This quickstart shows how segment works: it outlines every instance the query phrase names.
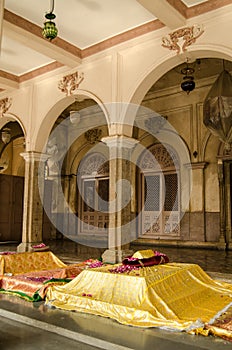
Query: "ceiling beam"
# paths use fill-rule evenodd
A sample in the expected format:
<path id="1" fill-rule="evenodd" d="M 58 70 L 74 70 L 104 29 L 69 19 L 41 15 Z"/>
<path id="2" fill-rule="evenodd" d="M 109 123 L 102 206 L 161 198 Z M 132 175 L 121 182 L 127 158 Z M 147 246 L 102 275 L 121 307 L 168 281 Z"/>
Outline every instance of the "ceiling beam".
<path id="1" fill-rule="evenodd" d="M 186 25 L 186 18 L 175 8 L 169 4 L 167 0 L 137 0 L 140 4 L 150 12 L 164 24 L 171 29 L 176 29 L 182 27 Z"/>
<path id="2" fill-rule="evenodd" d="M 77 66 L 81 63 L 81 50 L 73 45 L 60 38 L 55 38 L 52 42 L 48 41 L 42 37 L 42 28 L 11 12 L 5 9 L 4 12 L 4 21 L 3 19 L 4 34 L 9 37 L 20 42 L 30 48 L 69 67 L 73 68 Z"/>
<path id="3" fill-rule="evenodd" d="M 6 90 L 11 89 L 18 89 L 19 87 L 19 81 L 18 77 L 10 73 L 8 73 L 4 71 L 0 70 L 0 89 Z"/>
<path id="4" fill-rule="evenodd" d="M 1 47 L 2 37 L 3 23 L 4 7 L 4 0 L 0 0 L 0 54 L 1 52 Z"/>

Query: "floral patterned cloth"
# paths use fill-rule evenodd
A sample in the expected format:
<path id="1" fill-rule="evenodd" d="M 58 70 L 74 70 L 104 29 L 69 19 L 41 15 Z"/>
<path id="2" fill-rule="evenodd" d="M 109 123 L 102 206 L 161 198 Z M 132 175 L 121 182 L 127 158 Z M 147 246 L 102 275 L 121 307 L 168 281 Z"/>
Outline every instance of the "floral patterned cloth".
<path id="1" fill-rule="evenodd" d="M 46 291 L 48 286 L 57 284 L 62 285 L 68 282 L 79 274 L 86 266 L 85 262 L 78 264 L 73 264 L 64 268 L 60 268 L 51 270 L 36 271 L 24 274 L 12 276 L 3 276 L 0 280 L 0 293 L 4 293 L 13 294 L 20 296 L 27 300 L 32 301 L 36 301 L 41 300 L 45 298 Z"/>
<path id="2" fill-rule="evenodd" d="M 84 268 L 90 267 L 92 268 L 101 266 L 101 263 L 97 260 L 90 259 L 81 263 L 69 265 L 64 264 L 62 261 L 51 252 L 28 252 L 26 253 L 16 253 L 13 255 L 9 255 L 0 256 L 0 269 L 2 276 L 0 276 L 0 293 L 5 293 L 17 295 L 29 301 L 36 301 L 44 299 L 48 286 L 55 285 L 62 285 L 70 281 L 83 271 Z"/>

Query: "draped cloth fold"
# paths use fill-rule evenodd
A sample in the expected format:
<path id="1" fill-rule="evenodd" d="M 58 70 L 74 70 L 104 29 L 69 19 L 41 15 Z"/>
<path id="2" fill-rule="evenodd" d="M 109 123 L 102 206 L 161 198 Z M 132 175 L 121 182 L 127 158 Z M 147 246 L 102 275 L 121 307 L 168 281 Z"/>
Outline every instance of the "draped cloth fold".
<path id="1" fill-rule="evenodd" d="M 104 267 L 85 270 L 69 283 L 63 286 L 54 286 L 48 287 L 47 292 L 46 304 L 67 310 L 74 310 L 112 318 L 123 324 L 142 327 L 159 327 L 172 330 L 187 331 L 202 330 L 205 324 L 212 324 L 232 303 L 232 285 L 215 281 L 208 276 L 197 264 L 187 264 L 170 263 L 162 265 L 141 268 L 125 273 L 111 273 L 112 267 Z"/>

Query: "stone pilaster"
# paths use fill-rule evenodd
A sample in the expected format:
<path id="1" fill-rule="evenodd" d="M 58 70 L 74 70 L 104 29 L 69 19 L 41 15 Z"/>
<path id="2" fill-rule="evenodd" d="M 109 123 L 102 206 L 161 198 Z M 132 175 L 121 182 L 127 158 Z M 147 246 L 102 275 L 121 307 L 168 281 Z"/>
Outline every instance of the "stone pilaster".
<path id="1" fill-rule="evenodd" d="M 121 262 L 124 257 L 129 255 L 132 253 L 129 249 L 129 245 L 131 240 L 131 202 L 132 192 L 131 179 L 132 173 L 131 154 L 138 141 L 128 137 L 115 135 L 103 138 L 102 141 L 106 143 L 109 148 L 109 195 L 109 219 L 108 242 L 108 249 L 102 254 L 103 261 L 114 263 Z"/>
<path id="2" fill-rule="evenodd" d="M 44 180 L 44 174 L 39 174 L 40 166 L 40 161 L 44 162 L 47 158 L 47 156 L 38 152 L 26 152 L 21 154 L 25 160 L 25 176 L 24 199 L 23 222 L 22 243 L 18 246 L 17 250 L 20 252 L 31 251 L 33 250 L 32 246 L 42 242 L 42 235 L 43 213 L 43 207 L 41 197 L 43 198 Z"/>
<path id="3" fill-rule="evenodd" d="M 191 163 L 192 175 L 192 190 L 190 200 L 190 221 L 189 225 L 190 231 L 190 240 L 194 241 L 205 242 L 206 240 L 206 235 L 205 212 L 205 185 L 204 170 L 208 163 L 204 162 L 197 162 Z"/>
<path id="4" fill-rule="evenodd" d="M 224 164 L 225 190 L 224 194 L 225 196 L 225 234 L 226 248 L 231 248 L 232 241 L 231 232 L 231 180 L 230 163 L 229 161 L 225 161 Z"/>
<path id="5" fill-rule="evenodd" d="M 220 205 L 220 233 L 218 245 L 218 249 L 223 250 L 226 248 L 225 237 L 225 196 L 224 181 L 224 177 L 223 162 L 220 158 L 218 161 L 218 173 L 219 189 L 219 193 L 220 199 L 219 197 Z"/>

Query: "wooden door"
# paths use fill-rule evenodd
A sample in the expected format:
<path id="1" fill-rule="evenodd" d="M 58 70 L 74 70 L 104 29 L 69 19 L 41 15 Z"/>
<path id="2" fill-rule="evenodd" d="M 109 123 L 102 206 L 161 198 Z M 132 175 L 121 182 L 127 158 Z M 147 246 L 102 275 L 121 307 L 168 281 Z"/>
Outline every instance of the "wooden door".
<path id="1" fill-rule="evenodd" d="M 12 194 L 11 217 L 10 240 L 21 241 L 22 235 L 23 210 L 24 187 L 24 177 L 12 176 Z"/>
<path id="2" fill-rule="evenodd" d="M 1 173 L 0 178 L 0 241 L 6 241 L 10 240 L 11 220 L 11 204 L 12 182 L 12 177 L 8 175 L 2 175 Z"/>
<path id="3" fill-rule="evenodd" d="M 0 241 L 16 241 L 21 242 L 22 233 L 23 211 L 23 204 L 24 182 L 24 177 L 0 174 Z"/>

